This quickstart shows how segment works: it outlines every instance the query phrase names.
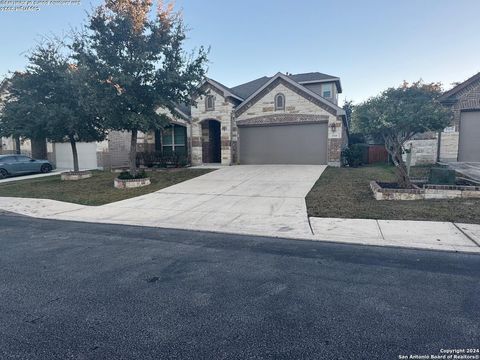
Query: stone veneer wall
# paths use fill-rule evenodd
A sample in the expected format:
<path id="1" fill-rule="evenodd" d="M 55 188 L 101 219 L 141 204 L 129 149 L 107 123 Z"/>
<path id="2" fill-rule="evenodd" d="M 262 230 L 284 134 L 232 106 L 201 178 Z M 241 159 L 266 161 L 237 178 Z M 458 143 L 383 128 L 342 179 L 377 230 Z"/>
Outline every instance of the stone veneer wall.
<path id="1" fill-rule="evenodd" d="M 441 134 L 440 155 L 440 161 L 445 162 L 453 162 L 457 161 L 458 157 L 459 132 L 453 132 L 449 133 L 445 132 Z"/>
<path id="2" fill-rule="evenodd" d="M 344 134 L 343 123 L 342 119 L 331 113 L 324 108 L 317 104 L 308 99 L 297 90 L 283 82 L 279 82 L 265 93 L 265 94 L 249 107 L 237 116 L 237 120 L 245 120 L 252 117 L 264 116 L 280 114 L 293 114 L 320 115 L 328 121 L 328 164 L 332 166 L 340 166 L 341 154 L 341 149 L 345 146 L 346 141 L 342 134 Z M 282 93 L 285 97 L 285 110 L 275 110 L 274 100 L 277 93 Z M 332 128 L 331 124 L 335 124 L 335 132 Z"/>
<path id="3" fill-rule="evenodd" d="M 205 96 L 203 95 L 196 99 L 197 106 L 191 108 L 191 148 L 192 164 L 197 165 L 201 164 L 203 151 L 202 146 L 202 137 L 208 136 L 208 132 L 202 131 L 202 122 L 206 120 L 216 120 L 220 122 L 221 140 L 221 163 L 224 165 L 229 165 L 237 162 L 236 155 L 236 128 L 233 123 L 232 115 L 235 104 L 233 100 L 226 98 L 214 87 L 208 85 L 205 95 L 214 95 L 214 110 L 206 110 L 205 105 Z"/>

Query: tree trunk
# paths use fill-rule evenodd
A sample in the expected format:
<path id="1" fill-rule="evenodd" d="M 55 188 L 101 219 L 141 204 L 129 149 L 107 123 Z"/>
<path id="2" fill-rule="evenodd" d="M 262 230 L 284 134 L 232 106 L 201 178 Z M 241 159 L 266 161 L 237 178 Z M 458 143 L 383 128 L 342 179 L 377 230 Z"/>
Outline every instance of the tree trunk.
<path id="1" fill-rule="evenodd" d="M 402 157 L 402 145 L 390 139 L 385 139 L 385 147 L 387 151 L 390 155 L 395 166 L 395 173 L 399 187 L 404 188 L 411 188 L 412 184 L 408 174 L 406 165 Z"/>
<path id="2" fill-rule="evenodd" d="M 137 137 L 138 131 L 136 130 L 132 130 L 131 135 L 131 143 L 129 155 L 129 161 L 130 173 L 132 176 L 136 176 L 137 174 L 136 158 L 137 142 Z"/>
<path id="3" fill-rule="evenodd" d="M 69 136 L 72 152 L 73 157 L 74 171 L 77 172 L 79 171 L 79 166 L 78 153 L 77 149 L 76 142 L 73 136 Z"/>
<path id="4" fill-rule="evenodd" d="M 14 137 L 15 147 L 15 153 L 17 154 L 21 154 L 21 146 L 20 137 Z"/>
<path id="5" fill-rule="evenodd" d="M 47 160 L 47 149 L 46 138 L 42 137 L 38 138 L 32 138 L 31 141 L 31 147 L 32 157 L 35 159 Z"/>

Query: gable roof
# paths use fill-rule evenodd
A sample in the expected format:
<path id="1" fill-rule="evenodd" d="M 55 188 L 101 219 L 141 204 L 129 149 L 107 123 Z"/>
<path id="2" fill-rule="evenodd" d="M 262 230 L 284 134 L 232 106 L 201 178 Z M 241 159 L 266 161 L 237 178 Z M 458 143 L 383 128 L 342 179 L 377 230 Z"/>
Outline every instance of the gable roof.
<path id="1" fill-rule="evenodd" d="M 286 74 L 289 78 L 298 83 L 303 85 L 304 84 L 324 82 L 335 82 L 338 92 L 341 93 L 342 91 L 340 80 L 340 78 L 330 75 L 318 72 L 308 72 L 310 73 L 290 74 Z M 231 92 L 232 92 L 245 99 L 246 99 L 274 77 L 270 77 L 265 76 L 231 88 Z"/>
<path id="2" fill-rule="evenodd" d="M 258 89 L 264 85 L 264 84 L 270 80 L 270 77 L 264 76 L 262 77 L 251 81 L 231 88 L 232 91 L 240 96 L 245 99 L 247 98 Z"/>
<path id="3" fill-rule="evenodd" d="M 236 109 L 237 114 L 243 108 L 253 99 L 277 79 L 281 79 L 305 94 L 312 97 L 316 100 L 330 108 L 334 110 L 337 116 L 341 115 L 343 116 L 345 115 L 345 111 L 337 105 L 327 100 L 318 94 L 305 87 L 301 85 L 289 77 L 279 72 L 274 76 L 272 77 L 259 88 L 243 101 Z"/>
<path id="4" fill-rule="evenodd" d="M 458 100 L 457 95 L 463 90 L 469 86 L 480 80 L 480 72 L 465 81 L 459 84 L 439 97 L 439 101 L 443 103 L 452 103 Z"/>
<path id="5" fill-rule="evenodd" d="M 243 101 L 243 98 L 239 96 L 232 92 L 232 90 L 224 85 L 210 78 L 206 78 L 206 80 L 202 83 L 200 87 L 201 87 L 208 83 L 223 92 L 224 97 L 231 97 L 240 101 Z"/>

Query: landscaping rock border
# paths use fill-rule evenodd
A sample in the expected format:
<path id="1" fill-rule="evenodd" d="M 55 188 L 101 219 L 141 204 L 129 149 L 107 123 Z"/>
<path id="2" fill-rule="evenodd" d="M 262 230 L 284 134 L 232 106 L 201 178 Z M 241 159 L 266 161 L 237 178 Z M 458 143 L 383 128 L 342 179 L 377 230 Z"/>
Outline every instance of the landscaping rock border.
<path id="1" fill-rule="evenodd" d="M 142 187 L 147 186 L 151 184 L 150 178 L 146 177 L 148 178 L 134 179 L 125 179 L 127 180 L 115 178 L 114 181 L 114 187 L 118 189 L 126 189 Z"/>
<path id="2" fill-rule="evenodd" d="M 417 200 L 440 199 L 465 198 L 480 198 L 480 186 L 448 185 L 439 185 L 427 184 L 423 185 L 423 188 L 413 189 L 387 189 L 383 188 L 375 181 L 371 181 L 370 186 L 376 200 Z"/>
<path id="3" fill-rule="evenodd" d="M 79 172 L 73 171 L 68 171 L 70 172 L 65 172 L 61 173 L 61 180 L 64 181 L 76 181 L 89 178 L 92 177 L 92 172 L 88 171 L 77 171 Z"/>

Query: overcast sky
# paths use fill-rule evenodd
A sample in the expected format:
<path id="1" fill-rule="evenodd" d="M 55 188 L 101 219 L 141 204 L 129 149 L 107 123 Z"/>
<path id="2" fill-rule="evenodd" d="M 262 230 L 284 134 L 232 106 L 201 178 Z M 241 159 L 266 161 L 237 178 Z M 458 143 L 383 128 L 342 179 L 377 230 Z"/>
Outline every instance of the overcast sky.
<path id="1" fill-rule="evenodd" d="M 414 81 L 421 78 L 426 82 L 441 81 L 448 89 L 454 81 L 462 81 L 480 71 L 480 0 L 363 0 L 342 1 L 338 0 L 252 0 L 232 1 L 210 0 L 176 0 L 177 8 L 182 8 L 189 31 L 188 49 L 201 45 L 211 46 L 209 76 L 230 87 L 266 75 L 273 76 L 277 71 L 295 73 L 317 71 L 341 77 L 344 98 L 359 102 L 391 86 L 399 85 L 403 80 Z M 90 1 L 82 0 L 81 6 L 56 6 L 44 7 L 38 12 L 0 12 L 0 77 L 6 75 L 8 71 L 21 70 L 25 65 L 24 53 L 44 34 L 60 34 L 71 27 L 78 27 L 85 18 L 85 11 L 101 2 L 96 0 Z"/>

